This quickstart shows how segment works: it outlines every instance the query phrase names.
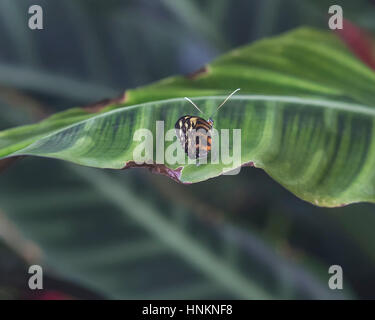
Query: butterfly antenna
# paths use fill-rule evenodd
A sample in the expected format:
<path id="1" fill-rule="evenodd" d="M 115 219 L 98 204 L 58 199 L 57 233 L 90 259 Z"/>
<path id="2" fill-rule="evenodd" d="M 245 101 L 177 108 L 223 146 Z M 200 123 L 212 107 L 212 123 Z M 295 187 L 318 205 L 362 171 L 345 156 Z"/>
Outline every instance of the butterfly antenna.
<path id="1" fill-rule="evenodd" d="M 240 90 L 240 88 L 239 88 L 234 91 L 221 103 L 218 108 L 217 108 L 215 113 L 226 103 L 229 98 L 230 100 L 230 97 L 234 95 L 236 92 Z"/>
<path id="2" fill-rule="evenodd" d="M 202 113 L 203 113 L 193 101 L 187 97 L 184 98 L 191 103 L 196 109 Z"/>

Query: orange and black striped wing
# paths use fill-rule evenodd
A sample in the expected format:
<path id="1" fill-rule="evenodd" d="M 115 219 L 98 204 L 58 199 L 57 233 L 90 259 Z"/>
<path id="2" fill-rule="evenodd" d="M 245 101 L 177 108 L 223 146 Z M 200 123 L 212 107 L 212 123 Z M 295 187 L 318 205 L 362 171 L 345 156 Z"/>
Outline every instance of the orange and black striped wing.
<path id="1" fill-rule="evenodd" d="M 195 159 L 207 157 L 208 153 L 211 149 L 211 130 L 212 126 L 204 119 L 196 116 L 191 116 L 187 115 L 178 119 L 175 125 L 176 134 L 180 141 L 183 148 L 184 148 L 185 152 L 191 159 Z"/>

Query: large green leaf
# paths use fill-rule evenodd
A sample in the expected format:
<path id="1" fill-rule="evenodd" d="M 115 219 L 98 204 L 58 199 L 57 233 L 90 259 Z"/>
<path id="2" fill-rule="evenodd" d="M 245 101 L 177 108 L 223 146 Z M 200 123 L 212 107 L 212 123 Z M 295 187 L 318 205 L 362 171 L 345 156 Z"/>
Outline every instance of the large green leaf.
<path id="1" fill-rule="evenodd" d="M 148 128 L 155 134 L 155 121 L 164 120 L 165 130 L 172 129 L 177 119 L 184 114 L 196 114 L 194 109 L 181 96 L 201 96 L 195 100 L 206 115 L 211 114 L 224 97 L 215 95 L 240 86 L 244 94 L 232 98 L 214 117 L 216 129 L 241 129 L 241 165 L 254 165 L 263 169 L 284 186 L 301 198 L 321 206 L 335 206 L 360 201 L 375 202 L 374 156 L 373 134 L 375 73 L 354 58 L 334 36 L 328 33 L 307 29 L 300 29 L 277 38 L 264 40 L 228 53 L 207 66 L 198 73 L 190 76 L 169 78 L 147 87 L 127 91 L 123 99 L 97 105 L 93 110 L 100 113 L 90 113 L 85 109 L 72 109 L 53 116 L 38 124 L 11 129 L 0 133 L 0 157 L 31 155 L 58 158 L 89 166 L 119 169 L 132 166 L 133 150 L 140 143 L 132 140 L 135 132 L 139 128 Z M 229 169 L 228 165 L 210 163 L 201 166 L 165 163 L 165 165 L 152 166 L 153 170 L 170 176 L 185 183 L 197 182 L 220 175 Z M 172 97 L 181 97 L 175 99 L 159 100 Z"/>

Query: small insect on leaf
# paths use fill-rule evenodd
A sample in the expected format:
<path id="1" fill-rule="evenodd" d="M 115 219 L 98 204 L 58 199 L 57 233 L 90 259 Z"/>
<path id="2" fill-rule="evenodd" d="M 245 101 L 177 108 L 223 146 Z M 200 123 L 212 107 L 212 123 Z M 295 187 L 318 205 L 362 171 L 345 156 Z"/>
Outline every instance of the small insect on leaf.
<path id="1" fill-rule="evenodd" d="M 211 130 L 213 127 L 214 122 L 212 116 L 207 120 L 197 116 L 185 115 L 178 119 L 175 125 L 176 133 L 177 138 L 179 139 L 184 150 L 187 155 L 192 159 L 196 159 L 203 158 L 207 157 L 212 145 L 212 139 Z M 214 114 L 222 107 L 233 94 L 241 89 L 236 89 L 222 102 L 216 110 Z M 195 103 L 189 98 L 185 97 L 185 99 L 191 103 L 199 112 L 203 113 Z"/>

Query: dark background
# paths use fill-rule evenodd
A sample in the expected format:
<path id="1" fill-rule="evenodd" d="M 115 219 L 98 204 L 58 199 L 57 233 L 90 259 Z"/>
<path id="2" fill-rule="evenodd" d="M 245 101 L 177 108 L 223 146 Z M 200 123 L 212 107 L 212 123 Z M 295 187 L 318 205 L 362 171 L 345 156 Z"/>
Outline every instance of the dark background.
<path id="1" fill-rule="evenodd" d="M 86 168 L 51 159 L 29 158 L 19 161 L 0 175 L 0 299 L 27 298 L 47 299 L 60 298 L 188 299 L 247 298 L 317 299 L 332 298 L 375 298 L 375 206 L 371 204 L 357 204 L 335 209 L 318 208 L 297 198 L 272 180 L 261 169 L 243 168 L 237 176 L 224 176 L 191 186 L 179 185 L 165 177 L 153 175 L 145 170 L 109 171 Z M 267 36 L 276 35 L 302 25 L 308 25 L 327 29 L 328 7 L 332 4 L 342 4 L 345 18 L 371 31 L 375 30 L 375 6 L 372 1 L 246 0 L 152 0 L 70 0 L 56 1 L 0 0 L 0 129 L 33 122 L 51 113 L 118 95 L 127 88 L 134 88 L 173 74 L 190 73 L 224 52 Z M 38 292 L 29 291 L 27 269 L 30 264 L 40 264 L 44 269 L 45 289 Z M 334 264 L 342 265 L 344 275 L 344 290 L 334 292 L 328 288 L 328 267 Z M 28 7 L 33 4 L 40 4 L 44 11 L 44 30 L 31 31 L 28 27 Z"/>

